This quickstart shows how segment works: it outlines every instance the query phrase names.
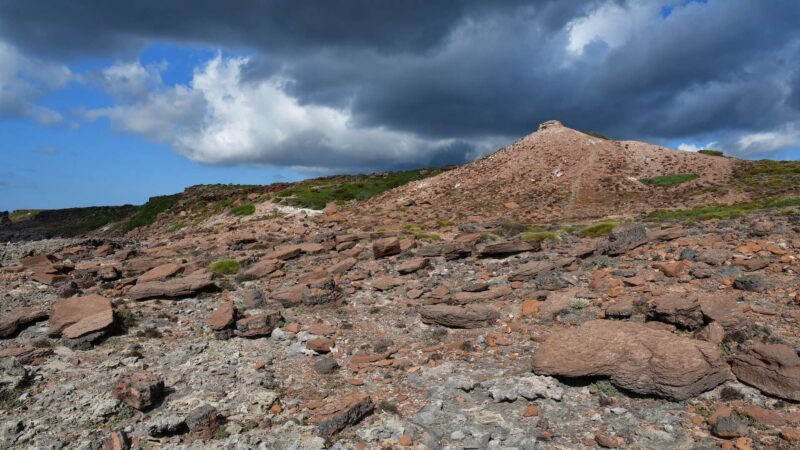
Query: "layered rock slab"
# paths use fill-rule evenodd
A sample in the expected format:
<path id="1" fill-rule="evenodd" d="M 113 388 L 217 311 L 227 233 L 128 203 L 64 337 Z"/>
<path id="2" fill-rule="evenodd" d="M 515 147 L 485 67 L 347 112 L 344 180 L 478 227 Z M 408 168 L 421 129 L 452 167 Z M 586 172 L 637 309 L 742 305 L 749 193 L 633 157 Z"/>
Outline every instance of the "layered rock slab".
<path id="1" fill-rule="evenodd" d="M 800 401 L 800 358 L 792 348 L 781 344 L 759 344 L 753 346 L 747 354 L 732 356 L 731 363 L 733 372 L 740 381 L 755 387 L 765 393 L 782 398 L 795 401 Z"/>
<path id="2" fill-rule="evenodd" d="M 592 320 L 576 328 L 560 330 L 551 334 L 535 353 L 533 361 L 533 370 L 537 374 L 571 377 L 608 377 L 612 383 L 619 387 L 633 392 L 676 400 L 683 400 L 713 388 L 729 378 L 728 366 L 722 358 L 716 346 L 708 342 L 679 337 L 667 331 L 654 329 L 643 324 L 602 320 Z"/>

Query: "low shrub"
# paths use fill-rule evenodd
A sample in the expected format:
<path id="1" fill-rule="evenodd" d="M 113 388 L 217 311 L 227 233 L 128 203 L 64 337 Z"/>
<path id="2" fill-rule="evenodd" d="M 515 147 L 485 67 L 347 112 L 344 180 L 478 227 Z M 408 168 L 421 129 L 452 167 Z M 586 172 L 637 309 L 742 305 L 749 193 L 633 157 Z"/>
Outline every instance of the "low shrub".
<path id="1" fill-rule="evenodd" d="M 251 215 L 255 213 L 255 206 L 251 204 L 245 204 L 238 206 L 231 209 L 231 214 L 237 216 L 246 216 Z"/>
<path id="2" fill-rule="evenodd" d="M 638 180 L 641 182 L 648 185 L 663 187 L 668 187 L 677 185 L 699 178 L 699 174 L 689 173 L 679 174 L 658 176 L 650 178 L 645 178 Z"/>
<path id="3" fill-rule="evenodd" d="M 211 271 L 217 274 L 224 275 L 232 275 L 238 273 L 240 269 L 240 264 L 237 260 L 233 259 L 223 259 L 214 262 L 208 267 Z"/>
<path id="4" fill-rule="evenodd" d="M 580 237 L 598 237 L 602 236 L 607 235 L 613 231 L 619 224 L 618 222 L 614 221 L 605 221 L 589 225 L 581 229 L 578 233 Z"/>

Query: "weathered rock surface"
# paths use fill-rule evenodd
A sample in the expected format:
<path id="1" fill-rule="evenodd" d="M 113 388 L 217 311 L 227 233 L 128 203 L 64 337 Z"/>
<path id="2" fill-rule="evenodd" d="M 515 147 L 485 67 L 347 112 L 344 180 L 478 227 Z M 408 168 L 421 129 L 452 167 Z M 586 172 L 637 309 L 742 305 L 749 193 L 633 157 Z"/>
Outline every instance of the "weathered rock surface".
<path id="1" fill-rule="evenodd" d="M 485 305 L 470 305 L 464 306 L 442 305 L 433 305 L 424 307 L 419 311 L 423 322 L 428 323 L 434 323 L 445 326 L 455 328 L 477 328 L 485 326 L 490 322 L 498 318 L 499 314 L 496 310 L 489 306 Z"/>
<path id="2" fill-rule="evenodd" d="M 138 282 L 128 293 L 128 296 L 135 300 L 142 300 L 159 297 L 176 298 L 190 296 L 207 289 L 211 288 L 214 284 L 210 274 L 194 274 L 186 277 L 175 278 L 164 281 L 153 281 L 139 284 Z"/>
<path id="3" fill-rule="evenodd" d="M 736 355 L 731 358 L 731 367 L 733 372 L 740 381 L 753 386 L 770 395 L 794 401 L 800 401 L 800 358 L 795 350 L 785 345 L 779 344 L 759 344 L 752 347 L 746 355 Z"/>
<path id="4" fill-rule="evenodd" d="M 70 333 L 68 337 L 73 338 L 105 329 L 113 323 L 113 308 L 111 302 L 107 298 L 97 295 L 71 298 L 58 300 L 53 303 L 49 326 L 48 335 L 55 336 Z"/>
<path id="5" fill-rule="evenodd" d="M 0 317 L 0 338 L 5 338 L 13 335 L 22 327 L 34 322 L 46 319 L 49 315 L 48 310 L 40 309 L 33 307 L 17 307 Z"/>
<path id="6" fill-rule="evenodd" d="M 398 254 L 401 252 L 400 240 L 395 237 L 389 237 L 387 238 L 379 239 L 373 242 L 372 250 L 374 258 L 378 259 Z"/>
<path id="7" fill-rule="evenodd" d="M 326 437 L 330 437 L 341 431 L 348 426 L 356 423 L 369 414 L 374 410 L 374 405 L 371 397 L 367 395 L 356 393 L 350 393 L 337 398 L 325 405 L 318 411 L 316 416 L 311 419 L 311 423 L 315 424 L 320 435 Z"/>
<path id="8" fill-rule="evenodd" d="M 116 383 L 113 388 L 113 395 L 135 409 L 142 410 L 150 407 L 160 400 L 164 393 L 164 383 L 162 379 L 155 374 L 148 371 L 140 371 L 127 375 L 122 376 Z"/>
<path id="9" fill-rule="evenodd" d="M 637 393 L 657 396 L 675 400 L 682 400 L 706 391 L 725 381 L 729 376 L 727 366 L 714 345 L 707 342 L 678 337 L 669 332 L 650 328 L 641 324 L 615 321 L 595 320 L 586 323 L 575 329 L 567 329 L 552 333 L 534 354 L 533 367 L 535 373 L 569 377 L 606 376 L 617 386 Z"/>

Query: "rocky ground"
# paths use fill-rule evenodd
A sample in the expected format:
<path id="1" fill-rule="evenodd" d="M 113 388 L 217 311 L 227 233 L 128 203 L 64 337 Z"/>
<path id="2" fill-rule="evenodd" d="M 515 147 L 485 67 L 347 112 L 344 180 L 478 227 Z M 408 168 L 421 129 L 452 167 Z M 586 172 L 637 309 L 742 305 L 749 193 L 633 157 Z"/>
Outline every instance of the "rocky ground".
<path id="1" fill-rule="evenodd" d="M 190 229 L 144 234 L 133 240 L 56 240 L 10 245 L 2 255 L 0 289 L 0 448 L 262 448 L 266 449 L 473 448 L 787 449 L 800 447 L 800 258 L 800 215 L 775 213 L 693 224 L 624 223 L 609 236 L 586 239 L 565 231 L 557 241 L 523 242 L 515 238 L 524 229 L 499 221 L 447 224 L 435 240 L 379 228 L 356 228 L 350 212 L 330 207 L 321 213 L 261 203 L 252 216 L 217 215 Z M 239 262 L 213 266 L 214 262 L 228 258 Z"/>

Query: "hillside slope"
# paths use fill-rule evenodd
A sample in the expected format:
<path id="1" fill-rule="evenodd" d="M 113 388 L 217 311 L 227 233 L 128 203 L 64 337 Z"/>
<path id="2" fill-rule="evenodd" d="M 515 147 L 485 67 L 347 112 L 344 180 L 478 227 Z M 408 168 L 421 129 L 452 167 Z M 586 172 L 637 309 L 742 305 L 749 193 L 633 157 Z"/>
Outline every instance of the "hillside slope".
<path id="1" fill-rule="evenodd" d="M 490 217 L 510 214 L 527 221 L 570 220 L 644 212 L 658 208 L 690 206 L 703 203 L 738 200 L 739 195 L 728 189 L 737 159 L 676 151 L 654 145 L 632 141 L 615 141 L 594 137 L 566 127 L 556 120 L 541 124 L 539 130 L 503 149 L 474 162 L 434 177 L 409 184 L 372 199 L 363 206 L 366 211 L 378 206 L 391 208 L 393 204 L 404 210 L 407 216 L 420 220 L 464 218 L 469 216 Z M 693 179 L 671 186 L 646 183 L 649 178 L 683 174 Z"/>

